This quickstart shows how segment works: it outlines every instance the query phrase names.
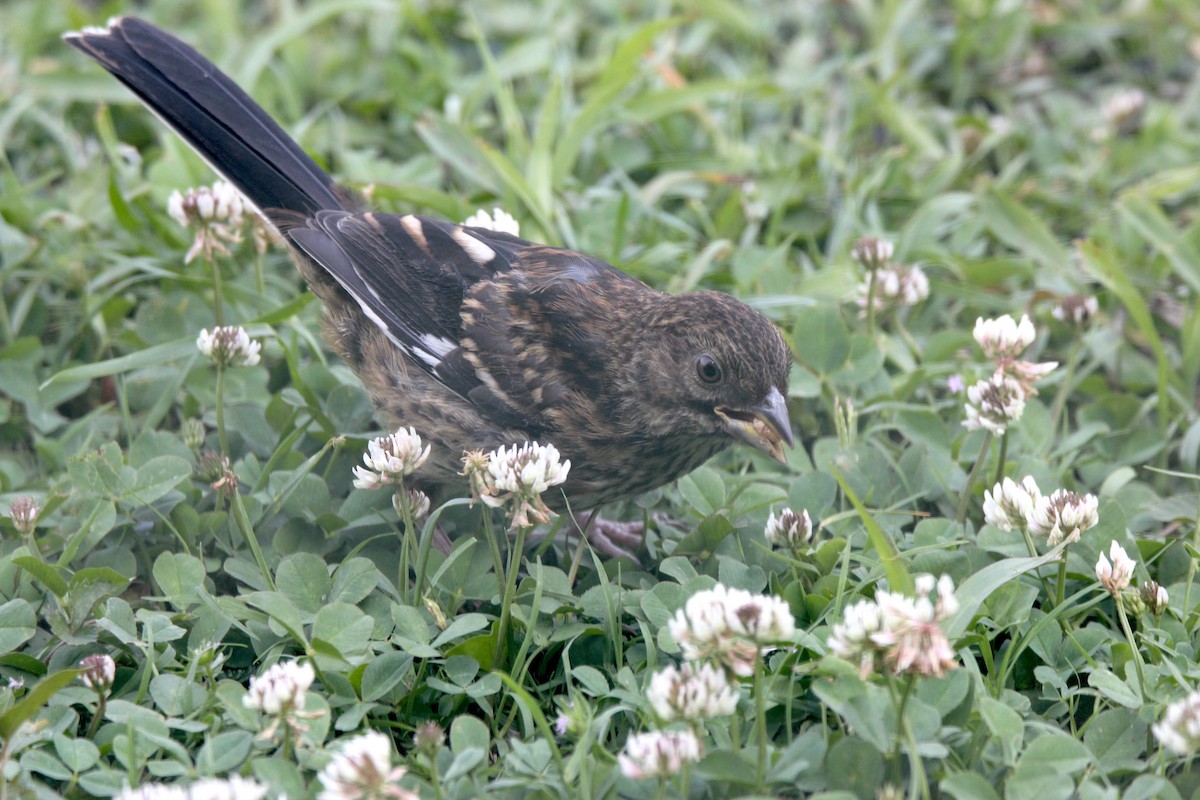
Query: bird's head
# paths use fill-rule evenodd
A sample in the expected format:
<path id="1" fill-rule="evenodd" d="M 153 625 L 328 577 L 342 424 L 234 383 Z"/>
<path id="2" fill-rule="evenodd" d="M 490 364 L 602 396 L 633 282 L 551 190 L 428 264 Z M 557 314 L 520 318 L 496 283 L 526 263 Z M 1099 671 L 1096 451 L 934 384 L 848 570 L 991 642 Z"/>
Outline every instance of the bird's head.
<path id="1" fill-rule="evenodd" d="M 635 338 L 634 356 L 625 368 L 638 387 L 639 408 L 630 411 L 663 435 L 725 435 L 755 447 L 784 464 L 783 444 L 793 445 L 793 436 L 785 402 L 791 359 L 786 343 L 774 325 L 760 313 L 726 294 L 704 291 L 664 297 L 646 315 L 639 330 L 627 332 Z"/>

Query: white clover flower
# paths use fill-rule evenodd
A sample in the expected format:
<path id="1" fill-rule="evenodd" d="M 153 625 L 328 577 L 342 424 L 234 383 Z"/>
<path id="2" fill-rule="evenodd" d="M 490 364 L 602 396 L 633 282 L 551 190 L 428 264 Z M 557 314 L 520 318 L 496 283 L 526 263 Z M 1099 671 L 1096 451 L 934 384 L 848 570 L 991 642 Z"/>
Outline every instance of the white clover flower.
<path id="1" fill-rule="evenodd" d="M 268 787 L 258 781 L 237 776 L 232 776 L 227 779 L 203 779 L 192 783 L 186 787 L 188 800 L 261 800 L 267 793 Z"/>
<path id="2" fill-rule="evenodd" d="M 807 510 L 803 509 L 798 514 L 789 508 L 784 508 L 777 519 L 773 511 L 769 517 L 764 530 L 764 535 L 768 542 L 775 546 L 796 549 L 809 543 L 813 535 L 812 523 Z"/>
<path id="3" fill-rule="evenodd" d="M 883 630 L 883 617 L 879 606 L 875 601 L 864 599 L 850 605 L 844 610 L 842 623 L 834 625 L 827 643 L 831 651 L 840 658 L 858 664 L 860 674 L 866 678 L 874 669 L 878 650 L 870 637 Z"/>
<path id="4" fill-rule="evenodd" d="M 393 507 L 398 516 L 403 517 L 402 498 L 406 498 L 413 520 L 419 520 L 423 518 L 430 512 L 431 502 L 427 494 L 419 489 L 406 488 L 393 493 Z"/>
<path id="5" fill-rule="evenodd" d="M 235 225 L 241 223 L 245 208 L 245 203 L 241 194 L 228 182 L 219 180 L 213 184 L 212 193 L 216 200 L 216 206 L 213 212 L 213 218 L 218 220 L 225 221 Z"/>
<path id="6" fill-rule="evenodd" d="M 592 714 L 590 706 L 584 702 L 577 702 L 573 699 L 557 698 L 559 713 L 555 721 L 555 730 L 558 735 L 576 737 L 582 736 L 585 732 L 591 729 L 592 721 Z"/>
<path id="7" fill-rule="evenodd" d="M 936 588 L 937 598 L 934 608 L 937 620 L 944 620 L 957 613 L 960 607 L 959 602 L 954 592 L 954 584 L 952 578 L 944 573 L 935 580 L 931 575 L 918 576 L 915 582 L 918 593 L 926 597 Z"/>
<path id="8" fill-rule="evenodd" d="M 202 779 L 187 785 L 175 784 L 147 783 L 136 789 L 127 788 L 116 794 L 114 800 L 261 800 L 267 793 L 268 787 L 255 780 L 236 776 L 225 779 Z"/>
<path id="9" fill-rule="evenodd" d="M 635 780 L 656 777 L 665 777 L 677 774 L 684 764 L 698 762 L 702 753 L 700 742 L 691 730 L 677 731 L 654 731 L 633 735 L 628 738 L 624 751 L 617 759 L 624 776 Z"/>
<path id="10" fill-rule="evenodd" d="M 114 684 L 116 665 L 112 657 L 106 654 L 96 654 L 84 658 L 79 665 L 84 671 L 80 676 L 81 681 L 88 687 L 99 692 L 105 691 Z"/>
<path id="11" fill-rule="evenodd" d="M 528 492 L 539 495 L 550 487 L 564 482 L 570 469 L 570 461 L 562 462 L 556 448 L 551 443 L 543 446 L 535 442 L 529 442 L 521 446 L 513 445 L 509 448 L 500 448 L 489 462 L 489 472 L 497 489 L 501 492 Z"/>
<path id="12" fill-rule="evenodd" d="M 678 610 L 668 624 L 672 637 L 684 647 L 684 655 L 689 661 L 702 657 L 696 653 L 689 654 L 688 646 L 705 644 L 717 641 L 729 635 L 726 613 L 726 602 L 728 591 L 724 585 L 718 584 L 711 589 L 698 592 L 689 597 L 683 609 Z"/>
<path id="13" fill-rule="evenodd" d="M 490 460 L 489 456 L 481 450 L 465 451 L 462 458 L 463 470 L 458 474 L 467 478 L 473 505 L 475 501 L 495 493 L 495 488 L 492 482 L 488 467 Z"/>
<path id="14" fill-rule="evenodd" d="M 731 602 L 727 605 L 727 623 L 729 631 L 734 635 L 761 645 L 770 644 L 791 638 L 795 631 L 795 621 L 788 605 L 779 596 L 753 595 L 740 591 L 736 597 L 731 590 L 730 595 Z"/>
<path id="15" fill-rule="evenodd" d="M 381 733 L 372 731 L 345 741 L 317 777 L 322 787 L 317 800 L 381 800 L 386 797 L 395 800 L 415 800 L 419 796 L 414 792 L 401 788 L 397 783 L 406 772 L 403 766 L 391 767 L 392 747 L 389 737 Z"/>
<path id="16" fill-rule="evenodd" d="M 1169 705 L 1166 710 L 1161 721 L 1152 726 L 1153 733 L 1164 747 L 1180 755 L 1188 755 L 1200 747 L 1200 691 L 1193 691 L 1184 698 Z"/>
<path id="17" fill-rule="evenodd" d="M 198 336 L 196 344 L 200 352 L 222 366 L 254 366 L 260 362 L 261 343 L 250 339 L 245 329 L 239 326 L 216 326 L 211 333 L 207 329 L 203 329 Z"/>
<path id="18" fill-rule="evenodd" d="M 959 606 L 951 579 L 946 574 L 935 580 L 930 574 L 916 578 L 916 598 L 909 598 L 898 593 L 880 592 L 875 595 L 883 621 L 883 630 L 870 636 L 873 642 L 884 649 L 884 662 L 893 673 L 940 676 L 947 670 L 958 666 L 954 651 L 941 624 L 958 610 Z M 936 603 L 929 598 L 935 586 L 937 590 Z"/>
<path id="19" fill-rule="evenodd" d="M 706 664 L 696 667 L 687 663 L 681 668 L 670 666 L 656 673 L 651 679 L 646 696 L 659 719 L 669 722 L 677 719 L 697 720 L 730 715 L 735 711 L 738 701 L 737 690 L 730 684 L 725 672 Z"/>
<path id="20" fill-rule="evenodd" d="M 204 442 L 206 431 L 203 421 L 196 418 L 188 418 L 182 423 L 180 431 L 184 443 L 190 450 L 199 451 Z"/>
<path id="21" fill-rule="evenodd" d="M 1061 298 L 1052 310 L 1052 316 L 1061 321 L 1080 325 L 1098 312 L 1098 302 L 1095 296 L 1076 294 L 1071 294 Z"/>
<path id="22" fill-rule="evenodd" d="M 1018 360 L 1006 364 L 1003 371 L 1017 381 L 1026 397 L 1035 396 L 1039 393 L 1033 384 L 1043 378 L 1058 366 L 1058 362 L 1053 361 L 1049 362 L 1036 363 Z"/>
<path id="23" fill-rule="evenodd" d="M 897 284 L 895 290 L 891 295 L 899 305 L 912 306 L 928 298 L 930 289 L 928 279 L 923 271 L 918 265 L 897 267 Z"/>
<path id="24" fill-rule="evenodd" d="M 306 693 L 315 678 L 315 671 L 310 663 L 293 660 L 275 664 L 260 676 L 251 678 L 248 693 L 242 698 L 244 707 L 276 716 L 285 716 L 304 707 Z"/>
<path id="25" fill-rule="evenodd" d="M 731 638 L 721 642 L 718 650 L 711 656 L 734 675 L 745 678 L 753 676 L 760 648 L 754 644 L 741 639 Z M 764 651 L 771 648 L 763 648 Z"/>
<path id="26" fill-rule="evenodd" d="M 916 305 L 927 298 L 929 294 L 929 281 L 920 266 L 903 265 L 895 264 L 880 268 L 875 273 L 875 287 L 874 304 L 876 309 Z M 864 309 L 867 304 L 870 286 L 868 281 L 864 281 L 858 285 L 855 300 L 856 304 Z"/>
<path id="27" fill-rule="evenodd" d="M 1050 496 L 1041 498 L 1036 504 L 1028 520 L 1028 529 L 1033 533 L 1046 536 L 1050 546 L 1054 546 L 1064 540 L 1070 543 L 1078 541 L 1081 533 L 1098 524 L 1098 499 L 1092 494 L 1083 495 L 1063 489 L 1058 489 Z"/>
<path id="28" fill-rule="evenodd" d="M 866 677 L 874 670 L 880 658 L 887 669 L 894 674 L 940 675 L 958 665 L 953 649 L 941 625 L 959 609 L 952 581 L 946 574 L 935 580 L 932 575 L 921 575 L 915 581 L 915 597 L 882 590 L 877 592 L 874 601 L 860 601 L 847 608 L 842 624 L 835 625 L 828 642 L 831 651 L 842 659 L 858 663 L 860 674 Z M 936 600 L 930 598 L 936 588 Z"/>
<path id="29" fill-rule="evenodd" d="M 206 225 L 212 223 L 223 223 L 238 227 L 242 223 L 246 205 L 243 196 L 229 183 L 220 179 L 210 187 L 190 188 L 185 194 L 175 190 L 168 199 L 168 214 L 183 227 L 193 227 Z"/>
<path id="30" fill-rule="evenodd" d="M 1118 595 L 1129 586 L 1136 563 L 1130 558 L 1124 548 L 1114 540 L 1110 545 L 1111 565 L 1104 554 L 1100 553 L 1095 569 L 1097 579 L 1114 597 Z"/>
<path id="31" fill-rule="evenodd" d="M 1006 477 L 989 491 L 985 491 L 983 509 L 986 522 L 1007 531 L 1024 530 L 1027 526 L 1029 516 L 1042 496 L 1032 476 L 1026 476 L 1020 483 Z"/>
<path id="32" fill-rule="evenodd" d="M 745 219 L 750 223 L 760 223 L 768 217 L 771 211 L 771 204 L 762 198 L 756 182 L 748 179 L 741 182 L 741 203 Z"/>
<path id="33" fill-rule="evenodd" d="M 562 484 L 566 480 L 571 464 L 569 460 L 560 460 L 560 454 L 552 444 L 542 445 L 536 442 L 527 442 L 521 445 L 500 448 L 487 454 L 486 473 L 475 454 L 468 453 L 464 460 L 475 498 L 492 507 L 501 507 L 510 503 L 511 527 L 524 527 L 549 521 L 553 514 L 540 497 L 548 488 Z"/>
<path id="34" fill-rule="evenodd" d="M 452 123 L 457 124 L 461 122 L 463 102 L 461 95 L 454 93 L 447 94 L 443 102 L 443 114 L 448 121 Z"/>
<path id="35" fill-rule="evenodd" d="M 745 677 L 753 674 L 755 660 L 760 650 L 773 643 L 791 638 L 795 629 L 794 619 L 787 605 L 778 597 L 752 594 L 744 590 L 732 589 L 718 583 L 714 588 L 694 593 L 667 624 L 672 636 L 680 645 L 684 659 L 690 661 L 713 659 L 737 675 Z"/>
<path id="36" fill-rule="evenodd" d="M 1028 315 L 1023 315 L 1019 323 L 1007 314 L 993 319 L 977 318 L 973 333 L 975 339 L 987 356 L 998 361 L 1016 358 L 1036 339 L 1036 332 Z"/>
<path id="37" fill-rule="evenodd" d="M 199 455 L 194 471 L 195 478 L 210 484 L 224 477 L 232 469 L 229 459 L 218 451 L 206 450 Z"/>
<path id="38" fill-rule="evenodd" d="M 184 199 L 183 194 L 178 190 L 174 190 L 168 199 L 168 213 L 170 217 L 183 227 L 190 227 L 191 222 L 187 213 L 184 209 Z"/>
<path id="39" fill-rule="evenodd" d="M 1162 613 L 1169 605 L 1169 598 L 1167 590 L 1155 581 L 1151 580 L 1143 584 L 1140 588 L 1140 593 L 1142 600 L 1146 605 L 1151 613 L 1157 615 Z"/>
<path id="40" fill-rule="evenodd" d="M 1019 419 L 1024 411 L 1026 393 L 1018 381 L 997 371 L 989 379 L 980 381 L 967 390 L 969 402 L 964 406 L 966 417 L 962 424 L 969 430 L 985 429 L 996 435 L 1001 435 L 1006 431 L 1008 424 Z"/>
<path id="41" fill-rule="evenodd" d="M 21 496 L 13 500 L 10 506 L 10 517 L 15 528 L 24 535 L 29 535 L 35 528 L 41 509 L 38 503 L 32 496 Z"/>
<path id="42" fill-rule="evenodd" d="M 491 213 L 484 209 L 480 209 L 463 221 L 462 225 L 468 227 L 476 227 L 503 233 L 519 236 L 519 223 L 514 217 L 498 207 L 494 207 Z"/>
<path id="43" fill-rule="evenodd" d="M 1004 431 L 1006 415 L 1009 419 L 1019 418 L 1025 398 L 1039 394 L 1033 384 L 1057 367 L 1057 362 L 1034 363 L 1016 359 L 1036 338 L 1036 331 L 1028 316 L 1024 314 L 1018 324 L 1009 314 L 993 319 L 977 318 L 974 330 L 974 337 L 986 354 L 996 361 L 996 371 L 989 381 L 976 384 L 974 391 L 991 400 L 990 409 L 986 411 L 981 407 L 979 398 L 971 398 L 977 409 L 973 412 L 968 408 L 968 429 L 974 429 L 982 427 L 1001 435 Z M 1005 381 L 1013 381 L 1020 390 L 1019 395 L 1011 390 L 1011 384 Z M 1002 383 L 1010 388 L 996 396 Z"/>
<path id="44" fill-rule="evenodd" d="M 887 240 L 869 236 L 864 236 L 855 242 L 851 249 L 851 257 L 868 271 L 874 271 L 886 266 L 893 256 L 894 252 L 894 244 Z"/>
<path id="45" fill-rule="evenodd" d="M 355 476 L 353 484 L 356 488 L 375 489 L 390 485 L 402 485 L 404 478 L 412 474 L 424 464 L 430 454 L 430 446 L 425 444 L 413 427 L 400 427 L 395 433 L 368 441 L 368 451 L 363 456 L 364 466 L 356 466 L 353 471 Z"/>
<path id="46" fill-rule="evenodd" d="M 241 194 L 230 183 L 219 180 L 210 187 L 190 188 L 185 194 L 175 190 L 168 199 L 168 215 L 183 227 L 196 229 L 194 241 L 185 258 L 185 263 L 190 263 L 199 252 L 204 251 L 206 259 L 211 260 L 214 252 L 229 254 L 227 243 L 241 242 L 241 230 L 246 204 Z"/>
<path id="47" fill-rule="evenodd" d="M 1103 106 L 1103 113 L 1111 128 L 1117 133 L 1127 135 L 1135 132 L 1141 127 L 1145 111 L 1147 99 L 1145 94 L 1141 90 L 1134 88 L 1119 91 L 1110 97 Z"/>
<path id="48" fill-rule="evenodd" d="M 136 789 L 126 788 L 115 795 L 114 800 L 190 800 L 187 790 L 181 786 L 158 783 L 147 783 Z"/>
<path id="49" fill-rule="evenodd" d="M 193 666 L 198 666 L 211 673 L 217 673 L 228 659 L 228 655 L 217 641 L 208 640 L 201 643 L 191 650 L 190 654 Z"/>

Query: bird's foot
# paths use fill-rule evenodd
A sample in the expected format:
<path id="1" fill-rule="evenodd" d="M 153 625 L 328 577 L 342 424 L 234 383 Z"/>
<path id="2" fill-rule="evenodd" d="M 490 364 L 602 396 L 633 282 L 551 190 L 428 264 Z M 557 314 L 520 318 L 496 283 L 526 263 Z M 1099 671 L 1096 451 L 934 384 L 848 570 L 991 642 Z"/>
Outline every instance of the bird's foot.
<path id="1" fill-rule="evenodd" d="M 644 543 L 645 526 L 642 521 L 621 522 L 604 518 L 596 512 L 584 512 L 579 514 L 575 514 L 569 524 L 574 533 L 584 536 L 595 550 L 605 556 L 617 558 L 623 557 L 638 560 L 635 553 Z"/>

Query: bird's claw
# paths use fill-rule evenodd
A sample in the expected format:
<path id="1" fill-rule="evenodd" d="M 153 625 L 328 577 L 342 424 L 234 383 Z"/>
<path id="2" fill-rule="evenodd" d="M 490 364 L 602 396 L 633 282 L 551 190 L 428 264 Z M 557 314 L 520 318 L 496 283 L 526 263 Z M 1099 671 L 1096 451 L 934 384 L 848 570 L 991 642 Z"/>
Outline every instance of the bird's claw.
<path id="1" fill-rule="evenodd" d="M 645 526 L 642 521 L 621 522 L 604 518 L 595 512 L 587 512 L 574 516 L 571 524 L 575 532 L 585 537 L 594 549 L 604 556 L 616 558 L 628 558 L 637 562 L 636 551 L 644 545 Z"/>

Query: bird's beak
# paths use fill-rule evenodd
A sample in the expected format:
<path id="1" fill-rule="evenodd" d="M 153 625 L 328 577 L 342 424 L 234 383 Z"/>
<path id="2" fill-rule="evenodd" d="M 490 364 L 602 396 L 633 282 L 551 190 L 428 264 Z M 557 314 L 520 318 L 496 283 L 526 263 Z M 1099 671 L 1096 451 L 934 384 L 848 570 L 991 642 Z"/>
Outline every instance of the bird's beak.
<path id="1" fill-rule="evenodd" d="M 713 409 L 723 422 L 725 430 L 729 435 L 762 451 L 783 464 L 787 464 L 782 445 L 785 441 L 790 448 L 794 442 L 785 398 L 776 387 L 772 387 L 771 391 L 761 404 L 745 408 L 733 408 L 726 406 L 719 406 Z"/>

